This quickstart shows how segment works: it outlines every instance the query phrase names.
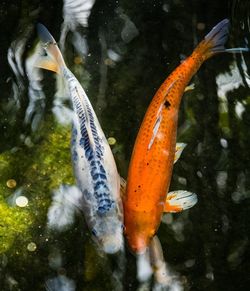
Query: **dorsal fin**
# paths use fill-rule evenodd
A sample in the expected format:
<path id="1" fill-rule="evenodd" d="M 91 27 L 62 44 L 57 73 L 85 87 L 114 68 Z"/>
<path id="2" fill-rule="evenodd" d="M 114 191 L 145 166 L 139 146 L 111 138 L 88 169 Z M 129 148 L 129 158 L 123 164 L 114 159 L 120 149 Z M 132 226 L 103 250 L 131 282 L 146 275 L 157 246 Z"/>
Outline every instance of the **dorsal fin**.
<path id="1" fill-rule="evenodd" d="M 162 112 L 163 108 L 167 108 L 168 109 L 171 105 L 167 98 L 167 96 L 171 89 L 173 87 L 177 80 L 175 80 L 170 84 L 169 85 L 165 94 L 165 97 L 162 103 L 159 108 L 157 113 L 157 117 L 154 125 L 151 139 L 148 146 L 148 149 L 149 151 L 153 144 L 159 129 L 161 123 L 162 117 Z"/>
<path id="2" fill-rule="evenodd" d="M 160 114 L 156 120 L 156 121 L 153 128 L 152 138 L 151 139 L 148 146 L 148 149 L 149 151 L 154 141 L 157 134 L 158 130 L 159 129 L 162 117 L 162 116 L 161 112 Z"/>

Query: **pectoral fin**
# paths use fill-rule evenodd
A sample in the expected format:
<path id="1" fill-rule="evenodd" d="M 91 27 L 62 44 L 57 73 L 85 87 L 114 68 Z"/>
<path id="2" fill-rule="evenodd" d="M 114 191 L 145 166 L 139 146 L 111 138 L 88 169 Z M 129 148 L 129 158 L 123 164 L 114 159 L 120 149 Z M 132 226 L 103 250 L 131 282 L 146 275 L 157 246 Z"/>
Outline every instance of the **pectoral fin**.
<path id="1" fill-rule="evenodd" d="M 166 201 L 164 207 L 164 211 L 167 212 L 173 212 L 173 213 L 188 209 L 195 205 L 197 202 L 198 201 L 197 196 L 195 193 L 193 193 L 183 190 L 179 190 L 177 191 L 170 192 L 167 194 Z"/>
<path id="2" fill-rule="evenodd" d="M 159 129 L 161 123 L 162 117 L 162 115 L 160 111 L 158 118 L 157 116 L 157 118 L 156 122 L 155 122 L 153 130 L 152 137 L 148 146 L 148 150 L 150 150 L 151 146 L 152 146 L 154 141 Z"/>
<path id="3" fill-rule="evenodd" d="M 186 146 L 186 144 L 184 143 L 177 143 L 176 145 L 176 149 L 175 154 L 174 163 L 178 160 L 182 152 Z"/>
<path id="4" fill-rule="evenodd" d="M 195 84 L 193 83 L 185 87 L 184 92 L 191 91 L 195 89 Z"/>
<path id="5" fill-rule="evenodd" d="M 127 183 L 125 179 L 120 176 L 120 193 L 121 199 L 123 199 L 125 195 L 126 191 L 126 185 Z"/>

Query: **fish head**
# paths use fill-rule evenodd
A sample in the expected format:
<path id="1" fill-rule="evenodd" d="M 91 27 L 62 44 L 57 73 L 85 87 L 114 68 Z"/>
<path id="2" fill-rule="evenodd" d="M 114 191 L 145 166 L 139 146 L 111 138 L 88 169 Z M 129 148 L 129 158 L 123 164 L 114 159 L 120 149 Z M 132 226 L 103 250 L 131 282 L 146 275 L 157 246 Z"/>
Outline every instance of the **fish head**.
<path id="1" fill-rule="evenodd" d="M 110 211 L 113 213 L 107 213 L 101 216 L 101 215 L 96 217 L 95 219 L 95 223 L 92 229 L 91 230 L 93 237 L 93 238 L 104 252 L 108 254 L 113 254 L 123 250 L 124 243 L 123 238 L 123 225 L 122 221 L 118 218 L 114 211 Z"/>
<path id="2" fill-rule="evenodd" d="M 150 241 L 150 237 L 145 233 L 130 233 L 132 234 L 127 234 L 126 237 L 129 248 L 132 252 L 133 253 L 139 255 L 145 253 Z"/>
<path id="3" fill-rule="evenodd" d="M 129 249 L 135 254 L 141 254 L 145 252 L 149 245 L 152 239 L 155 234 L 156 226 L 156 217 L 153 212 L 146 215 L 143 210 L 142 212 L 131 210 L 128 207 L 124 213 L 124 221 L 125 229 L 124 231 Z"/>

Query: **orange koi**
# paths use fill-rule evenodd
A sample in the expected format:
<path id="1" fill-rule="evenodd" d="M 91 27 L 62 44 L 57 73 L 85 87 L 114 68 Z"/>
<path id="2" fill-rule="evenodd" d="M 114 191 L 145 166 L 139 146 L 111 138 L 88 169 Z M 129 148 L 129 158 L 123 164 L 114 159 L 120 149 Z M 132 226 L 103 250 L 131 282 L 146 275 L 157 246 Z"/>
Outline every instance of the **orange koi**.
<path id="1" fill-rule="evenodd" d="M 143 254 L 150 246 L 152 239 L 155 235 L 160 224 L 162 215 L 164 211 L 173 212 L 177 212 L 190 207 L 194 205 L 197 201 L 196 195 L 185 191 L 177 191 L 166 194 L 169 188 L 175 156 L 178 113 L 181 99 L 187 85 L 192 77 L 197 71 L 205 60 L 221 52 L 238 52 L 249 50 L 242 48 L 225 49 L 224 44 L 228 37 L 229 23 L 229 19 L 224 19 L 213 28 L 198 45 L 190 56 L 185 60 L 170 74 L 157 91 L 148 108 L 136 139 L 129 167 L 126 192 L 123 199 L 125 232 L 128 244 L 131 250 L 137 254 Z"/>

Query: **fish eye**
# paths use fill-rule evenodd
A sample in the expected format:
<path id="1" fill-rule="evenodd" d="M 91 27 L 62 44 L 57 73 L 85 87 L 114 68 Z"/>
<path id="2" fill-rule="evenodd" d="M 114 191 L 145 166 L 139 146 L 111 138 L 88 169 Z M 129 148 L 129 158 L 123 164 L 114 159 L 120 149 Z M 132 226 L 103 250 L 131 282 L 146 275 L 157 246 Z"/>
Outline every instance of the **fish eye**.
<path id="1" fill-rule="evenodd" d="M 45 42 L 47 43 L 43 43 L 43 49 L 47 50 L 46 49 L 48 48 L 49 44 L 49 42 Z"/>

